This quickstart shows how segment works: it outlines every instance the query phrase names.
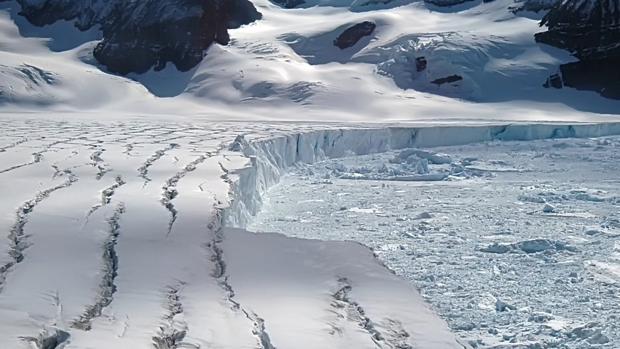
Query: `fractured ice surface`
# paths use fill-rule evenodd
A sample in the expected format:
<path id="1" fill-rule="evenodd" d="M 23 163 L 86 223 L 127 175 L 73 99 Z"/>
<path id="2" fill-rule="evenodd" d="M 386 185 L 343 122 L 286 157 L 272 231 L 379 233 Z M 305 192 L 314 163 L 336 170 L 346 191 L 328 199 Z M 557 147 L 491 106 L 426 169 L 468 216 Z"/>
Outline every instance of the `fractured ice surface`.
<path id="1" fill-rule="evenodd" d="M 264 208 L 248 228 L 260 231 L 276 231 L 296 237 L 358 241 L 372 247 L 379 258 L 397 273 L 410 279 L 464 341 L 477 348 L 617 348 L 620 344 L 620 313 L 617 308 L 620 285 L 620 225 L 618 221 L 620 186 L 617 175 L 620 170 L 620 137 L 607 137 L 598 139 L 503 142 L 492 141 L 478 144 L 432 148 L 417 145 L 409 150 L 323 161 L 312 165 L 298 165 L 265 195 Z M 398 179 L 419 176 L 420 172 L 443 176 L 442 180 L 405 182 Z"/>

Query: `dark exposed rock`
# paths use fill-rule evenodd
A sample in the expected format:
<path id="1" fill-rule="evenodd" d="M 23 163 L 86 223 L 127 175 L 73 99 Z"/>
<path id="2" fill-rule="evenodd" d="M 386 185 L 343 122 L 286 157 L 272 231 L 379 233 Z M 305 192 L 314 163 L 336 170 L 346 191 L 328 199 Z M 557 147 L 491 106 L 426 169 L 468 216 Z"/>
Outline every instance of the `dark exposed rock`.
<path id="1" fill-rule="evenodd" d="M 99 27 L 103 34 L 103 40 L 95 47 L 94 54 L 95 58 L 113 72 L 122 74 L 146 72 L 152 68 L 161 69 L 169 62 L 175 64 L 178 69 L 184 71 L 191 69 L 201 61 L 207 48 L 215 42 L 226 45 L 229 41 L 228 29 L 235 28 L 258 19 L 262 16 L 248 0 L 151 0 L 135 1 L 113 0 L 106 1 L 96 0 L 18 0 L 22 8 L 21 14 L 35 25 L 42 26 L 61 20 L 74 21 L 76 27 L 81 30 L 87 30 L 93 27 Z"/>
<path id="2" fill-rule="evenodd" d="M 613 99 L 620 99 L 620 57 L 616 58 L 611 58 L 596 60 L 588 60 L 565 64 L 560 67 L 565 85 L 571 87 L 582 90 L 590 90 L 599 92 L 602 96 Z"/>
<path id="3" fill-rule="evenodd" d="M 427 61 L 425 57 L 423 56 L 421 57 L 417 57 L 415 61 L 416 61 L 416 71 L 419 72 L 423 71 L 426 69 L 427 65 Z"/>
<path id="4" fill-rule="evenodd" d="M 435 80 L 434 80 L 430 82 L 434 84 L 441 85 L 447 83 L 451 83 L 459 81 L 464 79 L 459 75 L 454 74 L 456 75 L 446 76 L 448 77 L 439 78 Z"/>
<path id="5" fill-rule="evenodd" d="M 548 31 L 536 34 L 536 41 L 568 50 L 576 56 L 580 61 L 563 65 L 561 69 L 565 85 L 579 89 L 594 90 L 609 98 L 620 98 L 619 74 L 620 58 L 620 2 L 616 0 L 561 0 L 555 4 L 540 23 L 548 27 Z"/>
<path id="6" fill-rule="evenodd" d="M 281 7 L 289 9 L 294 8 L 301 5 L 305 3 L 305 1 L 303 0 L 272 0 L 270 1 Z"/>
<path id="7" fill-rule="evenodd" d="M 536 34 L 537 41 L 566 49 L 574 53 L 579 59 L 591 59 L 604 58 L 612 56 L 620 56 L 620 26 L 620 3 L 616 0 L 563 0 L 556 4 L 543 19 L 541 25 L 548 25 L 549 31 Z"/>
<path id="8" fill-rule="evenodd" d="M 334 40 L 334 45 L 341 49 L 345 49 L 353 46 L 363 38 L 363 37 L 371 35 L 374 31 L 376 27 L 375 23 L 369 21 L 365 21 L 354 25 L 348 28 L 340 35 Z"/>

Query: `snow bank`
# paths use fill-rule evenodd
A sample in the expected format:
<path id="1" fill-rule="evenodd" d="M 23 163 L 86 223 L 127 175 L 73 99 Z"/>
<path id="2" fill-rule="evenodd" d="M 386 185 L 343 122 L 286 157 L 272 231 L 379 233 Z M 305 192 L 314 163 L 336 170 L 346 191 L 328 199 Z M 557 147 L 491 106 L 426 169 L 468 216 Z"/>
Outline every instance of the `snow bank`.
<path id="1" fill-rule="evenodd" d="M 317 130 L 283 135 L 271 138 L 249 140 L 240 135 L 231 146 L 227 156 L 239 156 L 239 151 L 250 160 L 243 166 L 228 170 L 229 178 L 232 182 L 231 202 L 224 219 L 229 226 L 245 227 L 249 221 L 260 209 L 262 202 L 261 198 L 268 188 L 276 184 L 288 168 L 298 163 L 312 163 L 329 158 L 337 158 L 349 155 L 363 155 L 396 149 L 458 145 L 478 142 L 501 141 L 517 141 L 558 138 L 585 138 L 620 134 L 620 123 L 609 123 L 585 124 L 514 124 L 502 125 L 413 127 L 357 128 L 348 128 Z"/>

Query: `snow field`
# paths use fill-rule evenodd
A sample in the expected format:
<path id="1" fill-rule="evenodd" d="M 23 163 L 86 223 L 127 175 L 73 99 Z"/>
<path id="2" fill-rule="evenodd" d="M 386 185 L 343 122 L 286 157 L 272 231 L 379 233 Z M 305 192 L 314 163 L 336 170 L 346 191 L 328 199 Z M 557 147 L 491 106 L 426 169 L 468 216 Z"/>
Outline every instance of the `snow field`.
<path id="1" fill-rule="evenodd" d="M 292 239 L 276 234 L 264 239 L 261 235 L 225 228 L 221 224 L 234 197 L 228 194 L 254 160 L 228 148 L 241 133 L 265 136 L 315 130 L 318 126 L 294 124 L 166 123 L 135 121 L 105 123 L 4 119 L 2 125 L 7 134 L 2 140 L 0 181 L 7 196 L 2 205 L 6 238 L 3 243 L 0 301 L 0 346 L 14 348 L 103 348 L 112 345 L 117 348 L 220 348 L 352 347 L 384 347 L 461 348 L 456 339 L 412 287 L 385 269 L 366 248 L 356 244 L 338 244 Z"/>

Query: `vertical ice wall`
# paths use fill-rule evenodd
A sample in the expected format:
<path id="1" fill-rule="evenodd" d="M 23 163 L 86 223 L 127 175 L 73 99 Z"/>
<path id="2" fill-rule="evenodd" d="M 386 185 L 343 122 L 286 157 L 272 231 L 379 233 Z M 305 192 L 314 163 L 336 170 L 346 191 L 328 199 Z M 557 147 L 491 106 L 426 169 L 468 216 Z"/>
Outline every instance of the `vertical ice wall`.
<path id="1" fill-rule="evenodd" d="M 402 127 L 366 128 L 349 128 L 314 130 L 253 141 L 239 135 L 229 149 L 230 155 L 245 156 L 250 160 L 246 167 L 234 169 L 227 169 L 231 179 L 231 203 L 224 215 L 225 224 L 244 228 L 261 207 L 263 194 L 280 179 L 287 169 L 297 163 L 313 163 L 328 158 L 337 158 L 352 155 L 364 155 L 398 149 L 458 145 L 480 142 L 495 141 L 517 141 L 558 138 L 581 138 L 614 135 L 620 134 L 620 123 L 602 123 L 598 124 L 511 124 L 503 125 Z"/>

